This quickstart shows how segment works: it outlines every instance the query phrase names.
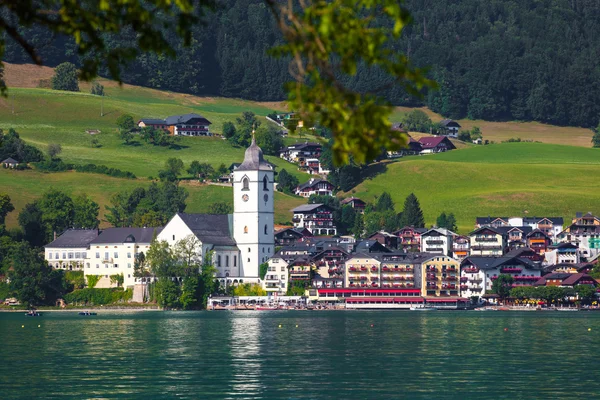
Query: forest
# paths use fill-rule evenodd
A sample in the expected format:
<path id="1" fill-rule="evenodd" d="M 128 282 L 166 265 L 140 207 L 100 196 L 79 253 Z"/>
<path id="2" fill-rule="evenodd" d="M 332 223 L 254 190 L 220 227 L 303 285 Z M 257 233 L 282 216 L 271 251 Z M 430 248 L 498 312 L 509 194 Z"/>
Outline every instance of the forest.
<path id="1" fill-rule="evenodd" d="M 589 0 L 406 0 L 403 5 L 412 13 L 413 23 L 405 29 L 401 38 L 390 44 L 395 50 L 408 56 L 414 65 L 428 68 L 428 75 L 439 83 L 439 90 L 431 90 L 421 98 L 409 97 L 398 85 L 392 85 L 381 71 L 359 67 L 356 75 L 344 81 L 353 89 L 364 93 L 378 87 L 388 100 L 396 105 L 413 106 L 425 105 L 447 117 L 494 120 L 533 120 L 555 124 L 589 127 L 597 126 L 600 113 L 600 69 L 597 62 L 600 51 L 600 2 Z M 125 82 L 160 89 L 203 95 L 233 97 L 267 101 L 284 99 L 283 83 L 290 79 L 286 60 L 271 57 L 267 50 L 283 40 L 263 0 L 221 0 L 219 10 L 208 17 L 203 25 L 196 27 L 191 47 L 183 48 L 175 44 L 178 56 L 176 60 L 153 54 L 145 54 L 126 66 L 122 77 Z M 81 65 L 73 43 L 61 37 L 49 39 L 49 35 L 38 27 L 22 31 L 24 35 L 38 47 L 45 63 L 54 67 L 65 60 Z M 8 41 L 4 61 L 15 63 L 29 62 L 28 56 L 14 43 Z M 123 31 L 120 35 L 108 38 L 109 46 L 133 40 L 130 32 Z"/>

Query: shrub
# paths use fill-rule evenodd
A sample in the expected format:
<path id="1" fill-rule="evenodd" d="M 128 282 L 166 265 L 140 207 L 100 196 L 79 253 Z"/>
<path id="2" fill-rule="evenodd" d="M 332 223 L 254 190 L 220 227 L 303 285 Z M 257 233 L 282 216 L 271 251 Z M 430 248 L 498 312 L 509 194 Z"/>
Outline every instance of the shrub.
<path id="1" fill-rule="evenodd" d="M 132 289 L 123 290 L 123 288 L 110 288 L 106 289 L 86 288 L 84 289 L 76 290 L 64 296 L 64 300 L 69 304 L 77 303 L 87 305 L 104 305 L 125 302 L 131 299 L 133 295 Z"/>

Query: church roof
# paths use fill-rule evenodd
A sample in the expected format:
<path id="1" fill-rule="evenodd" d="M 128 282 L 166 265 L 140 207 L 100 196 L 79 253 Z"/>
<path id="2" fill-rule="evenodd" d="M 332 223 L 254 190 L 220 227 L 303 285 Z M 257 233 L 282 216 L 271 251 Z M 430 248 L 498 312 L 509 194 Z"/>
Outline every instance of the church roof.
<path id="1" fill-rule="evenodd" d="M 203 214 L 196 214 L 178 213 L 179 216 L 198 239 L 204 243 L 212 244 L 216 246 L 236 246 L 236 242 L 232 237 L 232 220 L 231 215 Z"/>
<path id="2" fill-rule="evenodd" d="M 247 170 L 264 170 L 271 171 L 273 170 L 272 165 L 265 160 L 261 148 L 257 145 L 254 137 L 253 136 L 251 145 L 246 149 L 245 154 L 244 160 L 240 166 L 236 170 L 240 171 Z"/>

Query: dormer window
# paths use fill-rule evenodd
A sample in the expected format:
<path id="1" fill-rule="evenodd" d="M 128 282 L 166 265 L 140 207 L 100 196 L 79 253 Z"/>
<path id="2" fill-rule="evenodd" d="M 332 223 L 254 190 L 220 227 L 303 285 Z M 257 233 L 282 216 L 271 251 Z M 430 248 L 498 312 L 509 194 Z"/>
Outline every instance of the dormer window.
<path id="1" fill-rule="evenodd" d="M 249 190 L 249 179 L 246 177 L 245 176 L 242 180 L 242 186 L 243 186 L 242 190 Z"/>

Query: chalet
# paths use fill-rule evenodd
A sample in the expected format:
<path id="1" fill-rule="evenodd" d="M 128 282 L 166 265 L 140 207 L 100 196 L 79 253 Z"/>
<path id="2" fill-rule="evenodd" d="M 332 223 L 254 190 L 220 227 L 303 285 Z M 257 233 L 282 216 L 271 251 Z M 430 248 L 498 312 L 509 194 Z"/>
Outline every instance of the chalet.
<path id="1" fill-rule="evenodd" d="M 526 286 L 530 286 L 541 278 L 542 267 L 540 263 L 537 263 L 525 258 L 505 256 L 499 257 L 491 257 L 469 256 L 461 262 L 461 295 L 465 297 L 476 296 L 483 296 L 487 291 L 491 290 L 493 281 L 497 279 L 499 275 L 506 274 L 513 277 L 513 287 Z"/>
<path id="2" fill-rule="evenodd" d="M 288 272 L 290 281 L 310 281 L 312 273 L 311 262 L 309 257 L 301 256 L 289 261 L 288 267 Z"/>
<path id="3" fill-rule="evenodd" d="M 583 273 L 564 273 L 558 272 L 546 275 L 535 282 L 533 286 L 551 286 L 570 287 L 572 288 L 578 285 L 590 285 L 596 287 L 598 286 L 598 282 L 593 278 L 587 274 Z"/>
<path id="4" fill-rule="evenodd" d="M 323 278 L 335 278 L 341 280 L 340 285 L 343 285 L 344 263 L 348 257 L 348 253 L 340 247 L 330 247 L 319 252 L 312 257 L 312 262 L 316 269 L 318 275 Z"/>
<path id="5" fill-rule="evenodd" d="M 399 240 L 398 236 L 389 233 L 384 231 L 380 231 L 373 234 L 368 237 L 369 240 L 374 240 L 385 246 L 387 248 L 396 249 L 398 248 Z"/>
<path id="6" fill-rule="evenodd" d="M 359 253 L 364 253 L 368 254 L 375 253 L 389 253 L 393 251 L 389 249 L 376 240 L 365 240 L 356 244 L 355 249 L 354 247 L 354 252 Z"/>
<path id="7" fill-rule="evenodd" d="M 9 157 L 1 162 L 2 166 L 6 168 L 16 168 L 19 164 L 19 162 L 18 161 L 14 159 Z"/>
<path id="8" fill-rule="evenodd" d="M 442 254 L 446 256 L 452 256 L 453 242 L 453 237 L 457 235 L 451 231 L 444 228 L 432 228 L 425 232 L 421 236 L 421 252 L 424 252 L 436 254 Z"/>
<path id="9" fill-rule="evenodd" d="M 349 197 L 351 198 L 345 198 L 339 203 L 343 206 L 349 204 L 352 208 L 361 213 L 364 213 L 364 210 L 366 206 L 366 203 L 362 200 L 358 198 L 354 197 Z"/>
<path id="10" fill-rule="evenodd" d="M 334 186 L 329 182 L 327 180 L 311 178 L 309 181 L 302 184 L 295 188 L 295 194 L 304 197 L 308 198 L 312 195 L 316 195 L 333 196 Z"/>
<path id="11" fill-rule="evenodd" d="M 308 236 L 312 236 L 309 230 L 305 228 L 286 228 L 278 231 L 274 233 L 275 241 L 275 245 L 280 246 L 287 245 L 302 239 Z"/>
<path id="12" fill-rule="evenodd" d="M 445 136 L 434 136 L 432 137 L 422 137 L 418 140 L 422 147 L 422 154 L 436 153 L 443 152 L 451 150 L 456 149 L 453 143 Z"/>
<path id="13" fill-rule="evenodd" d="M 379 288 L 381 283 L 380 280 L 379 268 L 381 263 L 378 256 L 374 254 L 364 253 L 354 253 L 345 263 L 345 287 Z"/>
<path id="14" fill-rule="evenodd" d="M 491 227 L 510 226 L 508 217 L 493 217 L 487 216 L 489 217 L 478 217 L 476 218 L 476 222 L 475 229 L 487 226 Z"/>
<path id="15" fill-rule="evenodd" d="M 486 226 L 475 230 L 469 234 L 470 240 L 470 252 L 471 256 L 501 256 L 504 252 L 507 246 L 507 237 L 505 233 L 500 231 L 498 227 L 488 227 Z"/>
<path id="16" fill-rule="evenodd" d="M 507 227 L 498 227 L 494 229 L 505 235 L 507 241 L 506 243 L 508 251 L 510 250 L 527 246 L 526 235 L 532 231 L 532 228 L 528 226 L 511 226 Z"/>
<path id="17" fill-rule="evenodd" d="M 292 210 L 293 214 L 292 222 L 293 222 L 295 228 L 305 228 L 314 235 L 336 235 L 337 231 L 333 218 L 332 209 L 324 204 L 305 204 L 307 205 L 302 205 Z"/>
<path id="18" fill-rule="evenodd" d="M 462 260 L 470 254 L 470 238 L 467 236 L 458 236 L 454 238 L 452 248 L 452 257 L 457 260 Z"/>
<path id="19" fill-rule="evenodd" d="M 516 257 L 528 259 L 534 262 L 540 263 L 544 260 L 544 256 L 537 253 L 532 249 L 528 247 L 519 247 L 521 248 L 516 248 L 503 255 L 506 257 Z"/>
<path id="20" fill-rule="evenodd" d="M 318 143 L 312 142 L 306 142 L 302 143 L 296 143 L 292 145 L 286 147 L 280 151 L 280 157 L 292 163 L 296 163 L 303 167 L 307 159 L 317 159 L 320 157 L 322 150 L 322 145 Z"/>
<path id="21" fill-rule="evenodd" d="M 577 245 L 572 243 L 559 243 L 561 244 L 550 246 L 544 254 L 545 259 L 545 263 L 550 265 L 557 264 L 563 264 L 565 263 L 576 264 L 580 262 L 580 256 L 579 249 Z"/>
<path id="22" fill-rule="evenodd" d="M 416 155 L 420 154 L 423 150 L 423 145 L 418 141 L 411 137 L 409 137 L 408 144 L 406 148 L 402 148 L 394 151 L 387 151 L 387 158 L 391 159 L 395 158 L 399 158 L 405 155 Z"/>
<path id="23" fill-rule="evenodd" d="M 429 229 L 424 228 L 405 227 L 397 231 L 393 232 L 393 234 L 399 237 L 399 248 L 407 252 L 411 251 L 412 252 L 419 251 L 421 246 L 421 235 Z"/>
<path id="24" fill-rule="evenodd" d="M 456 138 L 458 137 L 458 132 L 461 127 L 461 125 L 457 122 L 453 120 L 449 119 L 444 119 L 439 124 L 443 131 L 439 133 L 449 137 Z"/>
<path id="25" fill-rule="evenodd" d="M 138 121 L 138 127 L 142 128 L 147 127 L 151 127 L 157 129 L 162 129 L 168 131 L 173 136 L 210 136 L 212 135 L 209 130 L 210 121 L 198 114 L 191 113 L 189 114 L 170 116 L 163 120 L 159 119 L 142 119 Z"/>
<path id="26" fill-rule="evenodd" d="M 571 224 L 564 231 L 557 235 L 557 241 L 576 244 L 580 251 L 582 257 L 587 261 L 591 261 L 597 259 L 600 255 L 600 219 L 588 212 L 587 214 L 577 213 Z"/>
<path id="27" fill-rule="evenodd" d="M 521 226 L 530 226 L 533 230 L 538 229 L 546 234 L 551 237 L 554 237 L 559 234 L 563 231 L 563 227 L 564 221 L 562 217 L 523 217 Z"/>
<path id="28" fill-rule="evenodd" d="M 535 229 L 526 235 L 527 245 L 530 248 L 538 254 L 543 255 L 547 251 L 549 247 L 552 243 L 552 240 L 548 234 L 543 231 L 539 229 Z"/>
<path id="29" fill-rule="evenodd" d="M 550 265 L 544 267 L 544 271 L 546 274 L 553 273 L 559 273 L 557 272 L 574 274 L 577 273 L 587 273 L 591 272 L 594 267 L 594 263 L 581 262 L 583 263 L 562 263 Z"/>

